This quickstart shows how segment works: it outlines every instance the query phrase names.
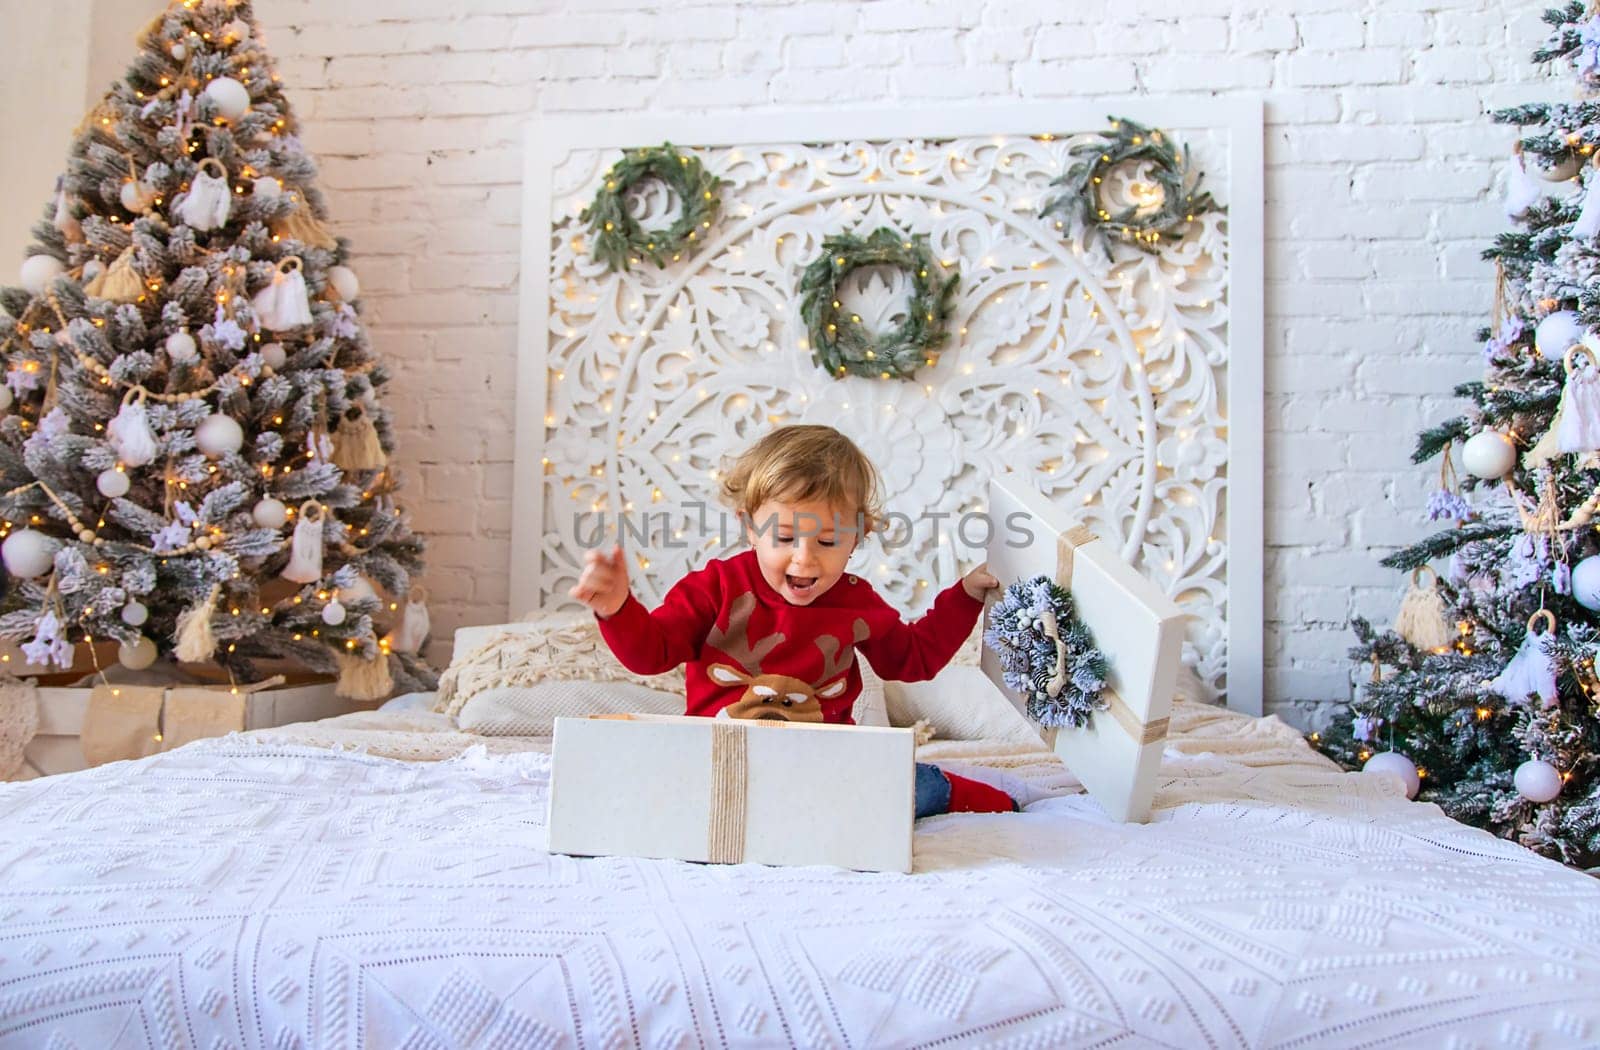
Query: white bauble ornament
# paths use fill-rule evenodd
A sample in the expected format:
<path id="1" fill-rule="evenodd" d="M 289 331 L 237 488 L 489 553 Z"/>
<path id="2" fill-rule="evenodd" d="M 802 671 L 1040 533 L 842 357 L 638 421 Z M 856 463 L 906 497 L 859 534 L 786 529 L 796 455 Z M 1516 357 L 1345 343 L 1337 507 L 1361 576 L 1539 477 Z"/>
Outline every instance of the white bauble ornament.
<path id="1" fill-rule="evenodd" d="M 1414 763 L 1406 756 L 1393 752 L 1383 752 L 1372 755 L 1363 767 L 1363 772 L 1387 775 L 1399 778 L 1405 787 L 1406 797 L 1414 800 L 1420 787 L 1420 779 Z"/>
<path id="2" fill-rule="evenodd" d="M 9 387 L 0 382 L 0 412 L 5 412 L 13 405 L 14 398 Z"/>
<path id="3" fill-rule="evenodd" d="M 1537 803 L 1545 803 L 1554 799 L 1560 794 L 1563 784 L 1562 776 L 1556 766 L 1541 760 L 1528 760 L 1518 766 L 1514 774 L 1514 783 L 1517 791 L 1528 800 Z"/>
<path id="4" fill-rule="evenodd" d="M 326 604 L 321 615 L 324 623 L 330 626 L 336 626 L 342 624 L 346 618 L 346 608 L 335 598 Z"/>
<path id="5" fill-rule="evenodd" d="M 1463 446 L 1462 459 L 1464 468 L 1476 477 L 1492 480 L 1501 478 L 1512 469 L 1516 459 L 1515 445 L 1502 433 L 1494 430 L 1485 430 L 1468 439 Z"/>
<path id="6" fill-rule="evenodd" d="M 1581 169 L 1583 158 L 1574 154 L 1566 157 L 1552 165 L 1548 166 L 1537 156 L 1531 156 L 1530 170 L 1541 179 L 1550 182 L 1560 182 L 1571 178 Z"/>
<path id="7" fill-rule="evenodd" d="M 97 477 L 97 489 L 105 497 L 114 499 L 126 495 L 131 486 L 131 480 L 125 471 L 114 468 L 109 468 L 99 473 Z"/>
<path id="8" fill-rule="evenodd" d="M 287 360 L 287 353 L 282 345 L 274 342 L 262 345 L 260 351 L 264 364 L 276 371 L 281 371 Z"/>
<path id="9" fill-rule="evenodd" d="M 1576 311 L 1564 310 L 1550 313 L 1538 323 L 1535 332 L 1535 345 L 1541 356 L 1549 360 L 1561 360 L 1566 352 L 1572 345 L 1583 341 L 1586 331 Z"/>
<path id="10" fill-rule="evenodd" d="M 253 185 L 252 193 L 255 198 L 265 201 L 274 200 L 282 194 L 282 185 L 280 181 L 271 177 L 262 177 L 256 179 Z"/>
<path id="11" fill-rule="evenodd" d="M 275 529 L 281 528 L 287 521 L 287 509 L 285 504 L 274 498 L 268 497 L 257 502 L 252 509 L 252 518 L 260 528 Z"/>
<path id="12" fill-rule="evenodd" d="M 143 625 L 148 619 L 149 613 L 147 607 L 138 601 L 130 601 L 121 609 L 121 620 L 130 626 L 138 627 Z"/>
<path id="13" fill-rule="evenodd" d="M 1600 611 L 1600 555 L 1595 555 L 1583 559 L 1573 567 L 1570 580 L 1572 597 L 1582 606 L 1593 611 Z"/>
<path id="14" fill-rule="evenodd" d="M 124 208 L 129 212 L 142 213 L 154 198 L 154 193 L 147 185 L 137 181 L 130 181 L 123 184 L 119 194 L 120 200 Z"/>
<path id="15" fill-rule="evenodd" d="M 151 666 L 156 660 L 158 653 L 155 643 L 141 634 L 132 643 L 124 642 L 118 646 L 118 659 L 122 665 L 132 670 L 142 670 Z"/>
<path id="16" fill-rule="evenodd" d="M 13 577 L 29 579 L 43 575 L 51 570 L 55 554 L 61 545 L 60 541 L 36 530 L 26 528 L 13 531 L 0 546 L 0 557 L 8 573 Z"/>
<path id="17" fill-rule="evenodd" d="M 359 601 L 367 601 L 376 599 L 377 595 L 370 581 L 364 576 L 358 576 L 353 584 L 339 588 L 339 592 L 342 597 L 354 602 Z"/>
<path id="18" fill-rule="evenodd" d="M 170 52 L 174 59 L 182 61 L 187 57 L 187 48 L 183 43 L 179 42 L 172 45 Z"/>
<path id="19" fill-rule="evenodd" d="M 250 105 L 250 96 L 246 87 L 239 81 L 229 77 L 219 77 L 211 81 L 204 90 L 203 94 L 212 101 L 222 117 L 229 120 L 234 120 L 244 115 Z"/>
<path id="20" fill-rule="evenodd" d="M 360 288 L 359 280 L 353 270 L 341 265 L 336 265 L 329 268 L 326 272 L 328 283 L 343 301 L 350 302 L 356 299 L 359 294 Z"/>
<path id="21" fill-rule="evenodd" d="M 27 291 L 35 295 L 42 294 L 53 280 L 65 272 L 65 266 L 53 256 L 42 254 L 38 254 L 27 257 L 20 269 L 20 282 Z"/>
<path id="22" fill-rule="evenodd" d="M 231 417 L 221 413 L 208 416 L 196 429 L 196 444 L 203 453 L 212 458 L 217 458 L 237 452 L 242 445 L 244 435 L 241 425 Z"/>
<path id="23" fill-rule="evenodd" d="M 164 345 L 167 354 L 174 364 L 190 364 L 198 360 L 198 349 L 195 339 L 184 329 L 169 335 Z"/>

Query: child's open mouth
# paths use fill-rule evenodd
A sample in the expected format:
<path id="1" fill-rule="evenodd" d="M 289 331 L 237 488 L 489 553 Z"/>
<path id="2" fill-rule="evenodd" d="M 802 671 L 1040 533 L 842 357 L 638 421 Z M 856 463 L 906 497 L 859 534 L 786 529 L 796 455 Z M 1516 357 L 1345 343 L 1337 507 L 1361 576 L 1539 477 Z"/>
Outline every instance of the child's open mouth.
<path id="1" fill-rule="evenodd" d="M 786 575 L 785 579 L 792 592 L 798 595 L 804 595 L 810 593 L 818 579 L 814 577 L 799 577 L 792 575 Z"/>

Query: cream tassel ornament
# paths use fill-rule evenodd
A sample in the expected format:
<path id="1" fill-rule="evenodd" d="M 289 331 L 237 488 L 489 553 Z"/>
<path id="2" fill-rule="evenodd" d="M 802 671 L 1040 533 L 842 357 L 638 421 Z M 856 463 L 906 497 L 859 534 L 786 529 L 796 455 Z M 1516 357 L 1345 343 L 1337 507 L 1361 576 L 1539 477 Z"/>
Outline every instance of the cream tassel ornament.
<path id="1" fill-rule="evenodd" d="M 227 222 L 231 208 L 231 193 L 227 178 L 227 169 L 215 157 L 208 157 L 201 161 L 187 193 L 178 210 L 181 221 L 195 230 L 206 231 L 222 226 Z"/>
<path id="2" fill-rule="evenodd" d="M 143 387 L 134 387 L 124 395 L 118 415 L 107 425 L 107 435 L 123 465 L 135 467 L 151 463 L 158 453 L 157 440 L 149 424 L 145 405 L 147 394 Z"/>
<path id="3" fill-rule="evenodd" d="M 58 189 L 53 224 L 70 244 L 84 240 L 80 222 L 73 214 L 62 181 L 58 179 Z"/>
<path id="4" fill-rule="evenodd" d="M 1591 174 L 1585 189 L 1584 201 L 1579 215 L 1568 233 L 1572 239 L 1591 239 L 1600 233 L 1600 171 Z"/>
<path id="5" fill-rule="evenodd" d="M 426 592 L 421 586 L 412 587 L 399 622 L 391 630 L 385 640 L 390 650 L 396 653 L 418 653 L 431 630 L 431 618 L 426 605 Z"/>
<path id="6" fill-rule="evenodd" d="M 143 280 L 133 266 L 134 247 L 130 244 L 112 263 L 109 267 L 97 275 L 84 286 L 85 293 L 90 296 L 116 302 L 133 303 L 146 291 Z"/>
<path id="7" fill-rule="evenodd" d="M 332 463 L 345 472 L 379 469 L 386 465 L 386 457 L 374 425 L 363 406 L 358 403 L 350 411 L 355 413 L 353 419 L 349 411 L 342 418 L 333 437 Z"/>
<path id="8" fill-rule="evenodd" d="M 1520 220 L 1541 197 L 1543 193 L 1542 182 L 1526 170 L 1520 140 L 1516 146 L 1509 166 L 1504 201 L 1505 214 L 1512 220 Z"/>
<path id="9" fill-rule="evenodd" d="M 1567 376 L 1556 418 L 1549 429 L 1557 432 L 1559 450 L 1564 453 L 1600 451 L 1600 365 L 1593 351 L 1579 343 L 1567 350 L 1564 360 Z M 1588 358 L 1588 364 L 1580 366 L 1575 358 L 1580 354 Z M 1595 194 L 1600 197 L 1600 186 Z"/>
<path id="10" fill-rule="evenodd" d="M 388 656 L 380 652 L 374 659 L 367 659 L 357 654 L 341 652 L 335 654 L 340 668 L 335 694 L 342 698 L 367 701 L 386 698 L 394 688 Z"/>
<path id="11" fill-rule="evenodd" d="M 1530 618 L 1524 639 L 1511 660 L 1495 679 L 1486 684 L 1486 688 L 1503 696 L 1513 704 L 1526 703 L 1530 696 L 1538 696 L 1545 708 L 1554 707 L 1558 697 L 1555 663 L 1544 647 L 1543 640 L 1554 633 L 1556 626 L 1554 614 L 1542 608 Z M 1542 619 L 1548 621 L 1545 635 L 1536 634 L 1535 625 Z"/>
<path id="12" fill-rule="evenodd" d="M 338 242 L 315 217 L 307 204 L 301 203 L 279 222 L 273 230 L 274 234 L 286 241 L 297 241 L 307 246 L 332 251 L 338 247 Z"/>
<path id="13" fill-rule="evenodd" d="M 298 256 L 289 256 L 281 260 L 271 283 L 256 293 L 252 300 L 252 308 L 261 326 L 274 331 L 284 331 L 310 325 L 312 320 L 307 289 L 302 271 L 303 262 Z"/>
<path id="14" fill-rule="evenodd" d="M 1426 651 L 1441 649 L 1449 645 L 1453 636 L 1447 619 L 1445 602 L 1438 589 L 1438 576 L 1431 567 L 1424 565 L 1413 571 L 1411 585 L 1400 606 L 1394 625 L 1395 631 L 1416 648 Z M 1430 578 L 1426 586 L 1421 584 L 1419 576 L 1426 572 Z"/>
<path id="15" fill-rule="evenodd" d="M 212 587 L 207 596 L 202 602 L 185 610 L 178 618 L 175 636 L 177 660 L 187 663 L 201 663 L 211 659 L 217 644 L 211 623 L 222 588 L 217 584 Z"/>
<path id="16" fill-rule="evenodd" d="M 320 579 L 322 574 L 323 528 L 326 512 L 322 505 L 314 500 L 309 500 L 301 505 L 290 543 L 291 557 L 281 574 L 283 578 L 299 583 L 312 583 Z"/>

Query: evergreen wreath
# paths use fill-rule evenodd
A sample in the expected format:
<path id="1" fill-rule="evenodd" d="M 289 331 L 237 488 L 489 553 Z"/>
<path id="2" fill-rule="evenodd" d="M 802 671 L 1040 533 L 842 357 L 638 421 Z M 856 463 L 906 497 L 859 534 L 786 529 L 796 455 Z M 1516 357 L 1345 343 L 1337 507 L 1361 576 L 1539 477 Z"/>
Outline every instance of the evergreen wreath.
<path id="1" fill-rule="evenodd" d="M 697 157 L 681 154 L 668 142 L 659 147 L 630 149 L 608 172 L 592 203 L 579 216 L 595 236 L 593 256 L 605 263 L 610 271 L 627 270 L 644 256 L 661 268 L 697 247 L 720 214 L 721 201 L 718 192 L 723 180 L 707 172 Z M 669 228 L 647 232 L 627 211 L 625 196 L 638 183 L 651 178 L 658 179 L 676 192 L 681 202 L 681 213 Z"/>
<path id="2" fill-rule="evenodd" d="M 1094 712 L 1106 708 L 1103 693 L 1107 671 L 1105 655 L 1097 648 L 1088 627 L 1077 617 L 1071 593 L 1044 575 L 1010 584 L 991 611 L 990 625 L 984 635 L 985 644 L 999 657 L 1006 684 L 1025 696 L 1028 717 L 1043 727 L 1087 727 Z"/>
<path id="3" fill-rule="evenodd" d="M 1192 221 L 1205 213 L 1224 210 L 1207 191 L 1200 191 L 1201 173 L 1190 171 L 1188 147 L 1179 151 L 1165 132 L 1153 130 L 1125 118 L 1111 117 L 1111 130 L 1098 139 L 1071 148 L 1070 153 L 1076 160 L 1066 173 L 1049 184 L 1063 189 L 1045 203 L 1040 216 L 1058 212 L 1082 222 L 1087 229 L 1120 236 L 1122 240 L 1150 253 L 1158 252 L 1162 241 L 1178 238 Z M 1100 192 L 1106 174 L 1123 166 L 1143 161 L 1153 162 L 1155 182 L 1162 192 L 1160 207 L 1141 216 L 1138 204 L 1114 213 L 1107 210 Z"/>
<path id="4" fill-rule="evenodd" d="M 935 363 L 937 351 L 949 337 L 945 328 L 959 273 L 945 274 L 945 268 L 930 252 L 925 235 L 904 236 L 889 227 L 880 227 L 863 240 L 851 234 L 838 234 L 824 240 L 822 255 L 807 266 L 800 282 L 802 318 L 807 326 L 814 361 L 836 379 L 848 373 L 873 378 L 911 379 L 918 368 Z M 896 329 L 879 335 L 864 327 L 859 316 L 842 317 L 839 292 L 849 274 L 859 268 L 878 265 L 892 266 L 907 272 L 913 285 L 904 322 Z"/>

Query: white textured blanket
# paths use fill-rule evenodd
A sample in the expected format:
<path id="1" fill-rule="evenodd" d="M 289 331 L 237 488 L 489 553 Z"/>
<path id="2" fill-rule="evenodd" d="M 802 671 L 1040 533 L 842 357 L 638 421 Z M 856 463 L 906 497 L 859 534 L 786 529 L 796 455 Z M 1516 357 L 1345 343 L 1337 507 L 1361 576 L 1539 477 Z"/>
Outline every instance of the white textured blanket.
<path id="1" fill-rule="evenodd" d="M 1110 824 L 1084 795 L 1043 799 L 1021 814 L 938 817 L 919 823 L 912 876 L 551 856 L 542 849 L 548 757 L 474 750 L 430 764 L 241 738 L 204 742 L 142 761 L 0 788 L 0 1047 L 331 1047 L 1118 1046 L 1595 1045 L 1600 1035 L 1600 885 L 1397 796 L 1388 781 L 1335 773 L 1274 724 L 1188 710 L 1148 826 Z M 928 758 L 977 762 L 982 745 L 931 745 Z M 1039 755 L 988 756 L 1026 773 Z"/>

